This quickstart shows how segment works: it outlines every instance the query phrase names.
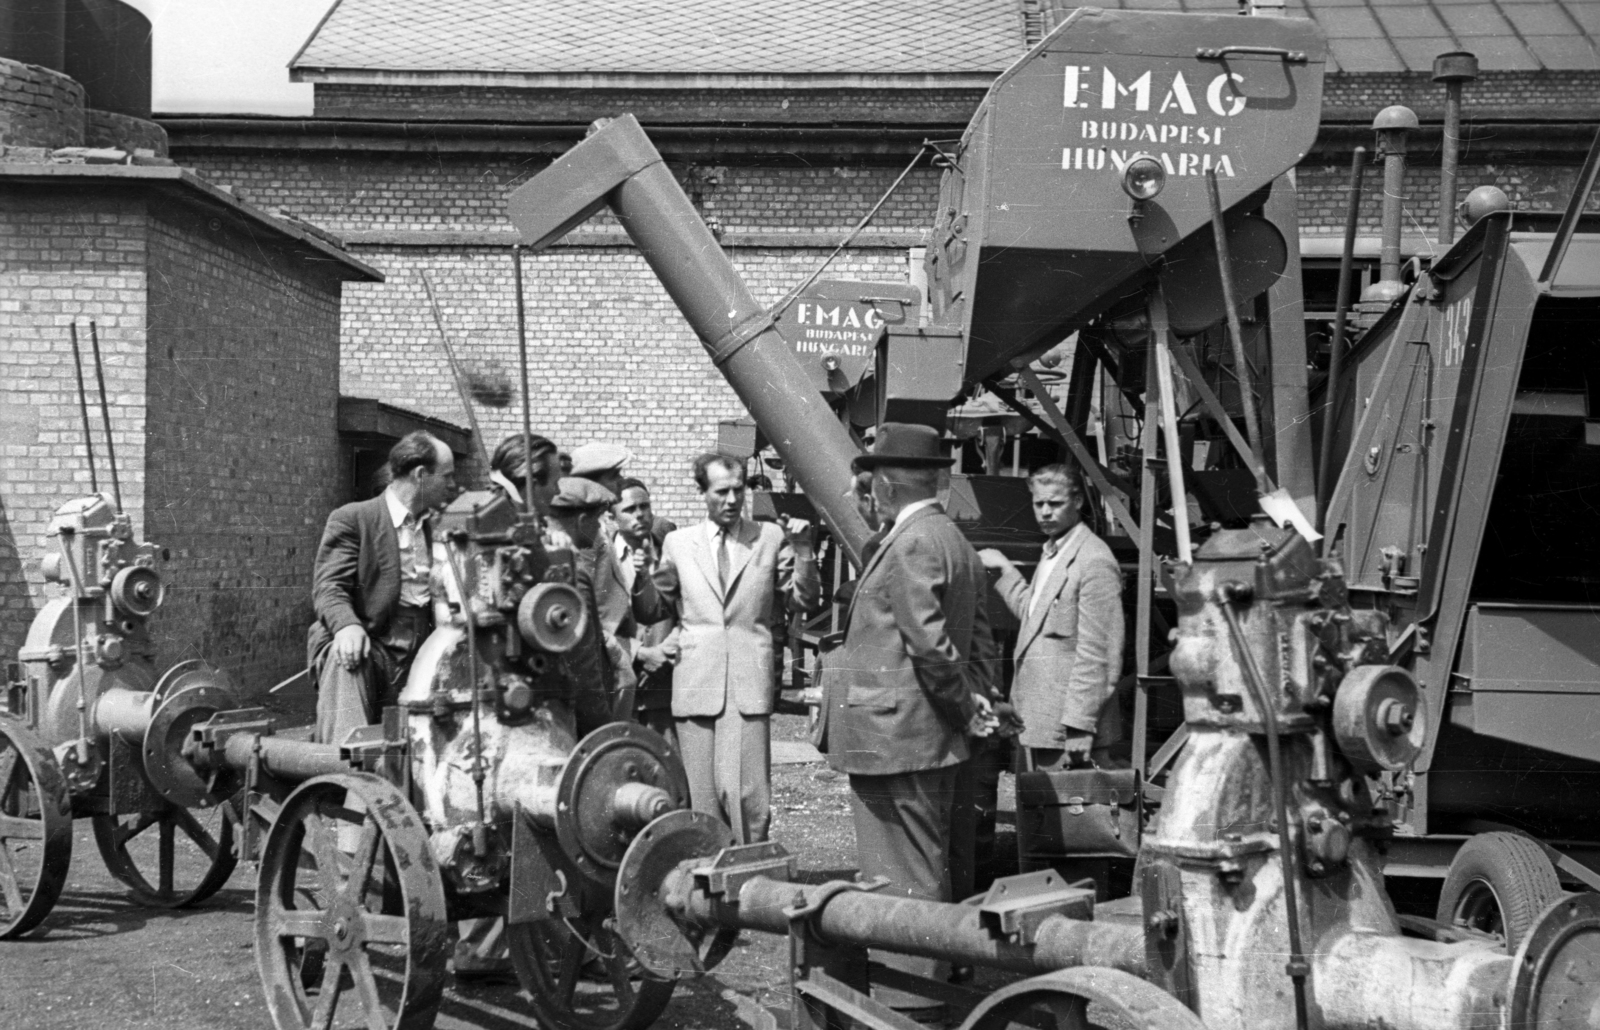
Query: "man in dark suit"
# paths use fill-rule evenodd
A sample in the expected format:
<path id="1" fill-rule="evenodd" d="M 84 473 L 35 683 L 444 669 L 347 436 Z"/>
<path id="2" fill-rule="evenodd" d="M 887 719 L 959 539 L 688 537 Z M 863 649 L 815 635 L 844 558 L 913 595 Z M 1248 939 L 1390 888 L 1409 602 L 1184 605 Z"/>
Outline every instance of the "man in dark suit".
<path id="1" fill-rule="evenodd" d="M 430 511 L 448 504 L 456 495 L 453 457 L 446 444 L 421 430 L 402 437 L 388 456 L 389 482 L 381 496 L 339 507 L 329 516 L 316 559 L 312 595 L 316 617 L 308 633 L 308 661 L 319 685 L 316 732 L 319 742 L 342 743 L 351 730 L 374 723 L 403 685 L 416 651 L 431 628 L 429 576 L 431 565 Z"/>
<path id="2" fill-rule="evenodd" d="M 634 671 L 638 681 L 631 709 L 619 713 L 619 718 L 632 718 L 636 712 L 638 721 L 675 742 L 671 704 L 672 668 L 679 654 L 677 645 L 667 640 L 676 624 L 670 617 L 636 626 L 631 636 L 622 638 L 630 647 Z M 624 598 L 632 598 L 638 577 L 649 577 L 658 565 L 665 535 L 678 527 L 671 521 L 654 515 L 648 486 L 636 478 L 624 478 L 619 485 L 619 499 L 613 510 L 618 531 L 611 545 L 622 580 Z"/>
<path id="3" fill-rule="evenodd" d="M 866 563 L 851 602 L 842 657 L 830 673 L 826 742 L 831 766 L 849 775 L 862 880 L 886 877 L 885 893 L 929 900 L 950 901 L 948 859 L 953 794 L 959 765 L 969 758 L 968 736 L 986 736 L 995 728 L 988 695 L 989 626 L 984 601 L 987 583 L 980 559 L 936 501 L 940 471 L 953 462 L 943 455 L 937 431 L 923 426 L 888 423 L 881 425 L 873 452 L 856 459 L 856 471 L 870 471 L 877 513 L 891 527 Z M 874 987 L 874 998 L 920 1019 L 937 1020 L 941 1009 L 914 993 Z M 936 960 L 883 953 L 873 957 L 888 966 L 928 978 L 940 972 Z"/>

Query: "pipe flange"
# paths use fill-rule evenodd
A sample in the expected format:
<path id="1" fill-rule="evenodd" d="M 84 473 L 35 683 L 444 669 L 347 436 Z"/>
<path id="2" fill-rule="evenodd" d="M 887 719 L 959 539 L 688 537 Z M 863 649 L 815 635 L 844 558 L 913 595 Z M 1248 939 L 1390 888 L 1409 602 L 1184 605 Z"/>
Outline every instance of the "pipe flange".
<path id="1" fill-rule="evenodd" d="M 616 931 L 643 968 L 653 976 L 670 981 L 713 969 L 729 951 L 738 931 L 726 928 L 709 931 L 679 923 L 670 913 L 663 891 L 670 875 L 686 862 L 704 861 L 738 843 L 730 828 L 708 814 L 682 809 L 659 817 L 641 830 L 628 847 L 617 872 L 614 896 Z"/>
<path id="2" fill-rule="evenodd" d="M 638 724 L 616 722 L 600 727 L 577 743 L 564 766 L 557 788 L 556 833 L 566 859 L 577 873 L 592 882 L 608 888 L 639 826 L 617 807 L 618 789 L 630 784 L 653 786 L 666 792 L 674 809 L 689 808 L 689 794 L 686 774 L 675 749 L 660 735 Z"/>
<path id="3" fill-rule="evenodd" d="M 151 689 L 158 703 L 177 692 L 197 686 L 209 686 L 234 691 L 234 686 L 229 675 L 202 659 L 190 659 L 178 663 L 166 670 Z"/>
<path id="4" fill-rule="evenodd" d="M 215 780 L 202 774 L 190 760 L 186 752 L 192 729 L 217 713 L 241 707 L 232 689 L 213 684 L 193 686 L 178 691 L 161 700 L 144 735 L 141 747 L 144 770 L 149 781 L 170 804 L 186 808 L 207 808 L 226 800 L 230 792 L 218 789 Z"/>
<path id="5" fill-rule="evenodd" d="M 1545 909 L 1524 938 L 1514 959 L 1507 1025 L 1514 1027 L 1591 1027 L 1600 1012 L 1600 894 L 1582 893 L 1564 896 Z"/>

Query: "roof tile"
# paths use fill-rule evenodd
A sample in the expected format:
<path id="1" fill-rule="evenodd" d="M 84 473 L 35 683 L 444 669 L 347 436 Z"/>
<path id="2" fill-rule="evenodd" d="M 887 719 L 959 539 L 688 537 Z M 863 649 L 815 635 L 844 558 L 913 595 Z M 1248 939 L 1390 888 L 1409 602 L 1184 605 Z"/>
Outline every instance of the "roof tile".
<path id="1" fill-rule="evenodd" d="M 1534 55 L 1547 70 L 1600 70 L 1600 58 L 1593 44 L 1583 37 L 1576 35 L 1559 36 L 1526 36 L 1525 42 Z"/>
<path id="2" fill-rule="evenodd" d="M 358 0 L 340 0 L 292 65 L 298 69 L 329 69 L 336 80 L 340 72 L 436 72 L 577 75 L 582 74 L 783 75 L 832 74 L 983 74 L 1001 71 L 1020 55 L 1024 43 L 1019 0 L 644 0 Z M 1311 15 L 1330 37 L 1330 72 L 1428 72 L 1437 53 L 1458 49 L 1474 51 L 1483 70 L 1600 69 L 1600 0 L 1287 0 L 1290 13 Z M 1099 0 L 1100 6 L 1163 10 L 1235 10 L 1236 0 Z M 1066 9 L 1069 0 L 1045 0 L 1046 7 Z"/>

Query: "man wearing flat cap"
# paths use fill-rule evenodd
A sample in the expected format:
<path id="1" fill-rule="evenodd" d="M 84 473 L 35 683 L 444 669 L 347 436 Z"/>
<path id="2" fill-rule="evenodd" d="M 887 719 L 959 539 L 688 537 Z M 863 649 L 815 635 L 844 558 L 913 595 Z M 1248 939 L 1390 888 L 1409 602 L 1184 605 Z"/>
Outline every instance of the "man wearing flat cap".
<path id="1" fill-rule="evenodd" d="M 951 464 L 934 429 L 921 425 L 883 423 L 871 452 L 855 459 L 856 472 L 869 472 L 876 510 L 889 529 L 859 576 L 846 621 L 846 636 L 834 686 L 830 687 L 827 744 L 830 765 L 849 776 L 861 879 L 887 878 L 883 893 L 927 900 L 950 901 L 948 859 L 952 802 L 959 766 L 969 758 L 968 736 L 988 736 L 994 726 L 988 694 L 988 659 L 992 652 L 986 606 L 987 578 L 980 558 L 937 502 L 940 472 Z M 935 1021 L 941 1010 L 916 994 L 874 987 L 874 998 L 919 1020 Z M 876 962 L 928 978 L 940 972 L 937 960 L 874 952 Z"/>
<path id="2" fill-rule="evenodd" d="M 617 557 L 617 522 L 609 510 L 601 514 L 599 529 L 589 559 L 592 566 L 593 591 L 599 617 L 602 641 L 615 677 L 610 686 L 613 699 L 613 718 L 622 721 L 632 720 L 638 680 L 633 661 L 640 635 L 639 624 L 632 610 L 631 579 L 622 568 Z M 588 480 L 602 487 L 618 498 L 622 496 L 623 468 L 632 457 L 631 451 L 617 444 L 594 442 L 573 449 L 571 476 Z"/>
<path id="3" fill-rule="evenodd" d="M 578 733 L 580 737 L 612 720 L 613 691 L 616 680 L 615 657 L 608 652 L 596 601 L 595 582 L 598 552 L 595 546 L 600 534 L 602 516 L 616 500 L 615 495 L 597 483 L 581 477 L 566 477 L 559 480 L 556 494 L 548 504 L 551 523 L 573 541 L 575 585 L 584 599 L 590 613 L 585 632 L 576 646 L 563 657 L 565 668 L 576 689 L 574 705 Z"/>

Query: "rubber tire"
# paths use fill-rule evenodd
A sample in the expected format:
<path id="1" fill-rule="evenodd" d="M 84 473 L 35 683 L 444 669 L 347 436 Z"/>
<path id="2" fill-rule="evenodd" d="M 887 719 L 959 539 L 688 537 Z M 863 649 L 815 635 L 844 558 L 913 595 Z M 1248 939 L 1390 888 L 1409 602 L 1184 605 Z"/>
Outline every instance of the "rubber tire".
<path id="1" fill-rule="evenodd" d="M 1564 895 L 1555 869 L 1541 847 L 1532 839 L 1515 833 L 1496 831 L 1473 836 L 1459 849 L 1450 866 L 1439 898 L 1436 919 L 1446 925 L 1455 925 L 1458 905 L 1471 888 L 1487 886 L 1498 905 L 1508 954 L 1513 954 L 1539 915 L 1551 904 Z"/>

